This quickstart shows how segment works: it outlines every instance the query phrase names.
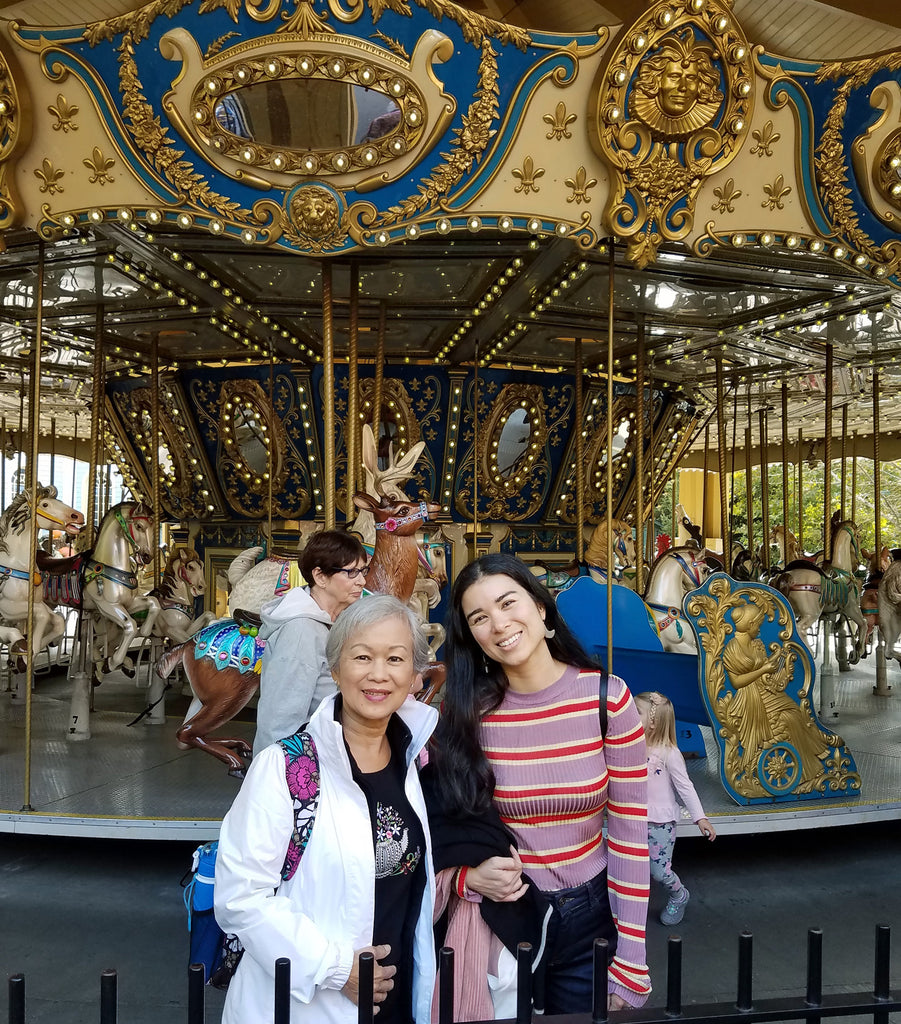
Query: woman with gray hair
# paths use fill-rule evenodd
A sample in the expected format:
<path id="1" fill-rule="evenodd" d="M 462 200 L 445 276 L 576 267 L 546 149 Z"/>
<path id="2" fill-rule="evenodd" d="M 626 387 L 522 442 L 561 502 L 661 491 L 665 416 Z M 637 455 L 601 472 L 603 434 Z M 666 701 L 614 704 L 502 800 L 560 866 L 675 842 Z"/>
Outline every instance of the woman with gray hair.
<path id="1" fill-rule="evenodd" d="M 428 648 L 415 615 L 400 600 L 372 594 L 343 611 L 329 633 L 325 656 L 339 691 L 322 702 L 303 732 L 265 748 L 254 760 L 221 829 L 215 880 L 215 913 L 221 928 L 239 937 L 246 951 L 230 984 L 222 1024 L 272 1024 L 275 959 L 285 956 L 291 959 L 291 1024 L 356 1024 L 361 951 L 374 953 L 374 1000 L 380 1024 L 428 1024 L 435 971 L 432 920 L 434 893 L 430 838 L 416 761 L 438 718 L 433 708 L 408 699 L 428 661 Z M 295 869 L 289 862 L 303 842 L 308 839 Z M 299 829 L 301 844 L 291 837 Z"/>

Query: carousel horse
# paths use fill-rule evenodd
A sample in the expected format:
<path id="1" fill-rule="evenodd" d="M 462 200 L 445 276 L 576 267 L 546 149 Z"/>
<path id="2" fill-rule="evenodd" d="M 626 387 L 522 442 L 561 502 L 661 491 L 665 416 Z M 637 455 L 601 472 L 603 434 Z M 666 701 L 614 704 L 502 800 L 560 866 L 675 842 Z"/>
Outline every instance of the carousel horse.
<path id="1" fill-rule="evenodd" d="M 879 630 L 881 641 L 885 646 L 885 658 L 896 658 L 901 665 L 901 657 L 895 649 L 901 634 L 901 560 L 895 559 L 887 566 L 878 585 L 877 600 Z"/>
<path id="2" fill-rule="evenodd" d="M 644 597 L 644 601 L 654 618 L 664 650 L 694 654 L 698 652 L 693 629 L 681 610 L 684 596 L 699 587 L 710 573 L 704 551 L 689 545 L 669 549 L 656 558 L 650 570 Z"/>
<path id="3" fill-rule="evenodd" d="M 770 530 L 770 543 L 779 547 L 781 565 L 786 566 L 791 562 L 798 561 L 810 561 L 821 565 L 824 557 L 824 550 L 809 554 L 804 553 L 795 534 L 789 529 L 782 525 L 777 525 Z"/>
<path id="4" fill-rule="evenodd" d="M 805 560 L 791 562 L 772 580 L 772 586 L 783 594 L 792 606 L 801 635 L 805 635 L 821 617 L 830 621 L 840 615 L 856 626 L 853 649 L 847 659 L 855 665 L 863 653 L 867 627 L 860 607 L 860 586 L 854 572 L 862 560 L 856 525 L 850 521 L 838 521 L 837 516 L 832 517 L 832 560 L 821 567 Z"/>
<path id="5" fill-rule="evenodd" d="M 888 546 L 883 546 L 881 553 L 871 552 L 866 549 L 861 549 L 861 553 L 867 564 L 867 572 L 862 584 L 861 595 L 861 610 L 864 616 L 866 624 L 866 631 L 864 644 L 863 657 L 867 657 L 870 649 L 875 628 L 879 626 L 878 603 L 878 595 L 879 587 L 885 571 L 891 563 L 892 559 Z"/>
<path id="6" fill-rule="evenodd" d="M 195 549 L 178 546 L 169 556 L 158 588 L 151 592 L 159 601 L 160 611 L 153 625 L 153 636 L 161 638 L 168 638 L 177 643 L 184 642 L 216 618 L 213 612 L 207 611 L 194 618 L 194 600 L 206 593 L 206 584 L 203 564 Z"/>
<path id="7" fill-rule="evenodd" d="M 568 588 L 580 577 L 589 576 L 601 585 L 607 582 L 607 520 L 603 520 L 594 528 L 582 562 L 575 559 L 563 565 L 553 565 L 543 560 L 537 560 L 529 566 L 531 573 L 555 596 Z M 634 589 L 634 577 L 625 574 L 634 567 L 636 562 L 636 547 L 631 525 L 622 520 L 612 520 L 614 569 L 612 575 L 615 583 Z"/>
<path id="8" fill-rule="evenodd" d="M 29 491 L 24 491 L 14 497 L 0 517 L 0 620 L 3 624 L 0 640 L 5 643 L 13 642 L 24 649 L 24 631 L 27 618 L 29 588 L 40 587 L 41 578 L 31 560 L 31 526 L 32 514 Z M 57 498 L 56 487 L 38 485 L 36 515 L 38 527 L 49 531 L 62 530 L 70 537 L 77 536 L 85 522 L 83 514 Z M 31 638 L 31 649 L 34 654 L 64 636 L 65 620 L 36 592 L 33 607 L 33 632 Z"/>
<path id="9" fill-rule="evenodd" d="M 181 667 L 192 688 L 194 699 L 175 738 L 181 748 L 201 748 L 227 765 L 229 775 L 243 779 L 246 759 L 251 755 L 251 748 L 244 739 L 209 735 L 229 721 L 250 701 L 258 689 L 264 642 L 258 638 L 259 615 L 237 609 L 231 618 L 212 623 L 190 640 L 176 645 L 159 660 L 156 674 L 165 680 L 176 667 Z M 439 510 L 441 506 L 429 502 L 401 503 L 357 493 L 354 499 L 358 508 L 369 508 L 375 519 L 376 542 L 366 583 L 369 589 L 393 594 L 403 601 L 410 601 L 418 565 L 418 553 L 414 535 L 428 515 Z M 431 699 L 444 682 L 444 665 L 435 662 L 424 675 L 425 688 L 421 698 Z M 435 629 L 443 631 L 438 624 L 424 624 Z"/>

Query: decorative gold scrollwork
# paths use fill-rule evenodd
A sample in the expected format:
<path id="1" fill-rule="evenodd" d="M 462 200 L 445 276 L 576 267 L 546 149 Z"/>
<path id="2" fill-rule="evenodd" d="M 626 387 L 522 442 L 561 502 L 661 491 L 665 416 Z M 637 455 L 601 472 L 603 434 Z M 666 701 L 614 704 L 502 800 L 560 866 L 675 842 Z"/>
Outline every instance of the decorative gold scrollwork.
<path id="1" fill-rule="evenodd" d="M 693 227 L 695 202 L 705 178 L 724 169 L 736 154 L 746 134 L 753 103 L 750 49 L 728 6 L 719 0 L 685 0 L 677 5 L 656 4 L 628 30 L 595 83 L 596 109 L 591 120 L 593 145 L 612 170 L 612 186 L 605 215 L 609 231 L 628 240 L 628 256 L 642 267 L 654 259 L 660 240 L 676 241 L 686 237 Z"/>
<path id="2" fill-rule="evenodd" d="M 272 475 L 271 488 L 276 492 L 281 489 L 288 474 L 283 454 L 287 449 L 287 440 L 283 424 L 272 408 L 268 397 L 257 382 L 250 380 L 238 380 L 224 382 L 219 399 L 220 433 L 227 455 L 238 468 L 247 490 L 259 495 L 269 492 L 269 476 Z"/>

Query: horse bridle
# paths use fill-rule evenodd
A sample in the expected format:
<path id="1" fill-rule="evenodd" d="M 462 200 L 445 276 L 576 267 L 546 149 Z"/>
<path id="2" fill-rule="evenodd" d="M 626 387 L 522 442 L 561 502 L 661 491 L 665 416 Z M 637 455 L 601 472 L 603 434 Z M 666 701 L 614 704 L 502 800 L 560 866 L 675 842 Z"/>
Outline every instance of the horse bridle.
<path id="1" fill-rule="evenodd" d="M 140 519 L 152 523 L 151 517 L 143 515 L 134 515 L 134 509 L 131 516 L 126 520 L 118 506 L 113 511 L 114 517 L 121 528 L 132 548 L 138 551 L 139 545 L 133 534 L 133 524 Z"/>
<path id="2" fill-rule="evenodd" d="M 707 564 L 703 561 L 692 561 L 691 566 L 678 551 L 673 550 L 673 555 L 682 567 L 684 572 L 700 587 L 702 582 L 700 574 L 700 566 Z"/>

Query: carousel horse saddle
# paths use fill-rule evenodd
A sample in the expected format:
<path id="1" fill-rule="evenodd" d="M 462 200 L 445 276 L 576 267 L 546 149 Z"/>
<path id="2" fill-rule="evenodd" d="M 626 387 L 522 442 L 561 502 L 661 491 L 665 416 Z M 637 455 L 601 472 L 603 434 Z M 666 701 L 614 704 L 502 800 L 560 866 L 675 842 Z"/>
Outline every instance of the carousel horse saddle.
<path id="1" fill-rule="evenodd" d="M 822 577 L 827 574 L 820 565 L 805 559 L 797 559 L 792 561 L 786 566 L 784 571 L 801 570 L 813 571 L 819 573 Z"/>
<path id="2" fill-rule="evenodd" d="M 252 627 L 258 629 L 261 627 L 262 623 L 260 614 L 248 610 L 236 609 L 233 614 L 233 618 L 239 627 L 243 626 L 248 628 Z"/>
<path id="3" fill-rule="evenodd" d="M 82 552 L 69 557 L 57 557 L 39 549 L 36 554 L 36 563 L 40 573 L 57 576 L 77 573 L 88 556 L 88 553 Z"/>
<path id="4" fill-rule="evenodd" d="M 201 630 L 194 638 L 194 659 L 208 658 L 212 660 L 218 670 L 232 668 L 241 673 L 255 672 L 259 673 L 262 655 L 265 648 L 265 641 L 258 639 L 256 626 L 242 625 L 236 619 L 230 618 L 217 621 Z"/>

